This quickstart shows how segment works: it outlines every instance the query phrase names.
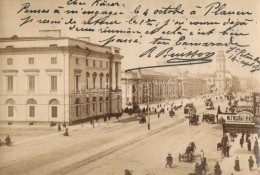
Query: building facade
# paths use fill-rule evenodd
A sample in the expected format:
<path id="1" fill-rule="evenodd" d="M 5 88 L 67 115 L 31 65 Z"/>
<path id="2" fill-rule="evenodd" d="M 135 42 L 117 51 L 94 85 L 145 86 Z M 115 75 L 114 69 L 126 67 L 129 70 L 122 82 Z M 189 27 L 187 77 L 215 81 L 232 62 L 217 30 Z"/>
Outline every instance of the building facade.
<path id="1" fill-rule="evenodd" d="M 182 86 L 182 94 L 179 96 L 189 98 L 195 96 L 205 94 L 207 91 L 207 84 L 205 79 L 204 81 L 204 78 L 197 75 L 193 75 L 188 73 L 189 72 L 186 72 L 179 75 L 179 81 L 181 82 Z"/>
<path id="2" fill-rule="evenodd" d="M 58 36 L 50 37 L 20 37 L 14 36 L 10 38 L 0 38 L 0 83 L 0 101 L 0 122 L 28 122 L 32 123 L 41 122 L 63 122 L 72 124 L 79 121 L 89 120 L 94 117 L 101 116 L 105 114 L 113 114 L 120 113 L 122 108 L 121 100 L 122 101 L 120 85 L 121 81 L 121 59 L 124 57 L 120 55 L 120 49 L 113 47 L 102 47 L 85 40 Z"/>
<path id="3" fill-rule="evenodd" d="M 182 92 L 181 93 L 182 89 L 181 83 L 178 78 L 177 76 L 166 75 L 166 74 L 161 73 L 152 71 L 152 70 L 148 71 L 142 70 L 143 71 L 139 71 L 135 72 L 136 71 L 126 72 L 122 73 L 122 91 L 123 107 L 129 106 L 135 104 L 143 104 L 148 102 L 148 97 L 150 103 L 160 102 L 169 99 L 179 98 Z"/>

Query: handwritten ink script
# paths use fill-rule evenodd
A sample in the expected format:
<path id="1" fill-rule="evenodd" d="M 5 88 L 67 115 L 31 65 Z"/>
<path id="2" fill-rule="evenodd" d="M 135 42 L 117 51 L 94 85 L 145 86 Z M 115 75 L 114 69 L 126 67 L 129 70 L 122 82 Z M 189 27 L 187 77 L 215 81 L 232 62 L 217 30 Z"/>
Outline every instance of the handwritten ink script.
<path id="1" fill-rule="evenodd" d="M 212 62 L 216 55 L 216 50 L 225 50 L 228 57 L 231 61 L 241 65 L 243 67 L 248 67 L 251 72 L 260 71 L 260 58 L 251 54 L 248 50 L 251 45 L 253 35 L 248 29 L 253 28 L 256 23 L 253 11 L 245 7 L 241 10 L 233 7 L 227 3 L 215 1 L 207 1 L 209 4 L 200 4 L 178 1 L 165 2 L 160 3 L 139 1 L 129 2 L 124 1 L 92 0 L 65 0 L 53 6 L 39 7 L 35 1 L 29 1 L 24 3 L 17 9 L 17 13 L 20 17 L 20 27 L 37 24 L 45 26 L 52 25 L 62 28 L 75 32 L 83 32 L 87 35 L 98 34 L 99 38 L 98 42 L 103 46 L 112 45 L 125 45 L 134 49 L 138 47 L 138 55 L 140 59 L 165 59 L 167 64 L 163 65 L 148 66 L 139 68 L 201 64 Z"/>

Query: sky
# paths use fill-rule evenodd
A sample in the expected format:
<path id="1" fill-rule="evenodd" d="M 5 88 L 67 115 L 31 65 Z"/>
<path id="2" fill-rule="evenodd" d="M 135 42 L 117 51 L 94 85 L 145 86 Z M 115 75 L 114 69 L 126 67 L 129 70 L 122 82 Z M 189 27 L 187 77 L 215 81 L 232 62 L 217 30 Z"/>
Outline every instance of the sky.
<path id="1" fill-rule="evenodd" d="M 119 0 L 120 7 L 89 7 L 95 0 L 80 0 L 87 4 L 83 6 L 75 5 L 66 6 L 67 0 L 46 0 L 42 1 L 34 0 L 0 0 L 0 37 L 9 37 L 16 35 L 20 37 L 39 36 L 38 30 L 61 30 L 63 37 L 90 37 L 90 41 L 99 44 L 99 41 L 107 38 L 112 35 L 88 32 L 82 32 L 70 31 L 66 25 L 56 25 L 50 24 L 46 25 L 34 23 L 29 23 L 20 27 L 21 19 L 31 15 L 35 21 L 38 19 L 65 19 L 74 18 L 78 23 L 89 17 L 83 15 L 45 14 L 32 14 L 21 12 L 17 14 L 24 3 L 30 3 L 30 9 L 37 9 L 44 8 L 53 10 L 59 6 L 76 10 L 83 8 L 86 10 L 107 10 L 118 11 L 119 9 L 126 14 L 112 18 L 125 22 L 119 26 L 110 26 L 111 28 L 118 29 L 131 27 L 132 30 L 139 30 L 143 32 L 150 28 L 144 25 L 126 25 L 126 21 L 130 19 L 135 15 L 133 11 L 139 5 L 141 5 L 137 20 L 152 18 L 162 23 L 167 19 L 178 21 L 216 21 L 223 22 L 230 18 L 235 21 L 241 20 L 246 18 L 254 20 L 245 27 L 243 26 L 236 28 L 236 32 L 248 32 L 250 35 L 237 40 L 243 43 L 251 44 L 246 50 L 256 57 L 260 57 L 260 43 L 258 42 L 260 38 L 260 0 L 235 0 L 218 1 L 206 0 L 165 0 L 161 1 L 155 0 L 133 0 L 129 1 Z M 112 43 L 108 46 L 115 46 L 121 48 L 121 53 L 124 57 L 122 61 L 122 70 L 138 67 L 162 64 L 167 59 L 153 57 L 147 58 L 148 57 L 139 58 L 140 54 L 152 46 L 150 43 L 154 38 L 161 36 L 156 34 L 153 37 L 145 35 L 126 34 L 117 35 L 118 38 L 125 38 L 132 39 L 139 38 L 142 44 Z M 221 2 L 223 6 L 226 2 L 226 11 L 251 11 L 253 14 L 247 17 L 243 16 L 225 15 L 210 15 L 204 16 L 205 6 L 215 2 Z M 211 73 L 215 71 L 215 57 L 213 57 L 213 61 L 210 63 L 199 65 L 176 67 L 170 67 L 157 69 L 157 71 L 167 72 L 171 73 L 177 70 L 188 70 L 193 73 Z M 251 74 L 249 69 L 242 66 L 227 59 L 226 64 L 227 70 L 233 74 L 242 77 L 252 76 L 256 78 L 260 77 L 260 71 Z M 181 4 L 184 14 L 172 15 L 170 14 L 166 15 L 152 14 L 157 9 L 161 9 L 161 7 L 176 7 Z M 202 41 L 213 41 L 217 42 L 226 41 L 226 36 L 215 35 L 209 36 L 195 36 L 193 37 L 185 35 L 191 42 Z M 229 48 L 223 47 L 216 47 L 208 48 L 198 47 L 202 52 L 211 51 L 225 51 Z M 181 47 L 173 46 L 174 52 L 182 52 L 189 51 L 192 47 Z M 200 29 L 205 31 L 214 28 L 214 26 L 200 26 Z M 188 26 L 186 22 L 183 27 L 195 31 L 199 28 Z M 190 15 L 189 12 L 194 9 L 198 10 L 196 15 Z M 176 41 L 179 36 L 168 36 L 172 41 Z M 147 9 L 149 10 L 148 15 L 144 16 L 142 13 Z M 97 30 L 101 27 L 97 25 L 93 27 Z M 166 48 L 161 45 L 157 48 Z M 167 30 L 172 29 L 168 26 Z M 117 1 L 108 1 L 112 3 Z M 221 30 L 221 26 L 217 29 Z"/>

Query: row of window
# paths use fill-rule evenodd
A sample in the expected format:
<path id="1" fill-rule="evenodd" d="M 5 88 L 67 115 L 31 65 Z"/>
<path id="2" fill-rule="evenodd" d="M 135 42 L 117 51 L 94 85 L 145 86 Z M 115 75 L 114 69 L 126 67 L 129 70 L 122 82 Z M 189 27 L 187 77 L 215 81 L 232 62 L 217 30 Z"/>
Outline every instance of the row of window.
<path id="1" fill-rule="evenodd" d="M 35 76 L 31 75 L 29 76 L 28 77 L 28 90 L 30 90 L 32 91 L 36 89 L 36 80 Z M 50 88 L 52 91 L 56 91 L 57 90 L 58 82 L 57 84 L 58 79 L 57 76 L 50 76 Z M 7 90 L 9 91 L 13 91 L 14 89 L 14 77 L 12 75 L 8 75 L 10 76 L 7 76 Z M 80 76 L 76 75 L 78 76 L 75 76 L 75 87 L 78 91 L 79 90 Z M 103 77 L 99 77 L 99 88 L 102 89 L 103 87 Z M 96 77 L 93 76 L 92 82 L 93 84 L 93 86 L 92 86 L 94 89 L 97 88 L 96 83 Z M 85 87 L 87 89 L 89 89 L 89 78 L 86 78 L 86 82 Z M 106 77 L 106 87 L 108 90 L 109 86 L 109 77 Z"/>
<path id="2" fill-rule="evenodd" d="M 53 118 L 57 118 L 58 114 L 58 107 L 56 106 L 51 106 L 51 117 Z M 8 117 L 14 117 L 14 106 L 8 106 Z M 29 106 L 29 117 L 35 117 L 35 106 Z"/>
<path id="3" fill-rule="evenodd" d="M 57 57 L 51 57 L 51 64 L 57 64 Z M 13 65 L 13 58 L 7 58 L 7 65 Z M 35 63 L 35 59 L 33 58 L 28 58 L 28 64 L 33 64 Z M 97 66 L 96 61 L 97 60 L 93 60 L 92 65 L 94 67 L 96 67 Z M 100 60 L 99 63 L 99 67 L 103 67 L 103 61 Z M 80 64 L 79 58 L 76 58 L 76 64 L 80 65 L 78 64 Z M 89 65 L 89 61 L 87 58 L 86 60 L 86 66 L 91 66 Z M 109 66 L 109 64 L 107 61 L 106 63 L 106 68 L 110 67 Z"/>
<path id="4" fill-rule="evenodd" d="M 95 67 L 97 66 L 96 62 L 98 61 L 94 60 L 92 62 L 92 66 Z M 80 63 L 80 62 L 79 58 L 75 58 L 77 59 L 75 60 L 77 65 L 81 64 Z M 100 60 L 99 63 L 99 67 L 103 67 L 103 61 Z M 89 62 L 90 62 L 87 58 L 86 60 L 86 66 L 90 66 Z M 109 62 L 106 62 L 106 68 L 110 67 L 109 66 Z"/>
<path id="5" fill-rule="evenodd" d="M 51 61 L 50 59 L 51 64 L 57 64 L 57 57 L 51 57 Z M 7 58 L 7 65 L 13 65 L 13 58 Z M 28 64 L 34 64 L 35 63 L 35 59 L 33 58 L 28 58 Z"/>
<path id="6" fill-rule="evenodd" d="M 93 103 L 92 108 L 93 112 L 93 116 L 96 115 L 97 108 L 97 104 L 95 103 Z M 79 117 L 80 109 L 79 110 L 79 105 L 74 106 L 76 107 L 76 116 Z M 86 114 L 89 115 L 90 113 L 90 111 L 89 104 L 86 104 Z M 101 101 L 99 104 L 99 112 L 103 112 L 102 107 L 103 103 Z M 104 103 L 106 104 L 106 112 L 110 111 L 109 110 L 109 104 L 108 102 Z"/>
<path id="7" fill-rule="evenodd" d="M 57 118 L 58 116 L 58 106 L 56 105 L 59 105 L 59 101 L 55 99 L 52 99 L 49 103 L 50 107 L 51 106 L 50 110 L 51 108 L 51 117 L 53 118 Z M 29 117 L 35 117 L 35 109 L 37 104 L 36 100 L 32 99 L 29 99 L 27 102 L 29 113 Z M 9 117 L 14 117 L 14 111 L 15 101 L 12 99 L 8 99 L 6 103 L 7 105 L 8 118 Z"/>
<path id="8" fill-rule="evenodd" d="M 14 89 L 14 77 L 12 75 L 8 75 L 10 76 L 7 76 L 7 90 L 9 91 L 13 91 Z M 36 84 L 35 76 L 28 76 L 28 90 L 32 90 L 32 91 L 36 89 L 35 83 Z M 57 76 L 50 76 L 50 88 L 52 91 L 56 91 L 57 89 L 57 84 L 58 86 L 57 82 L 58 80 Z"/>
<path id="9" fill-rule="evenodd" d="M 77 75 L 75 77 L 75 89 L 78 90 L 80 89 L 78 88 L 82 88 L 84 87 L 79 87 L 80 77 L 81 76 Z M 93 82 L 92 86 L 94 90 L 95 89 L 97 88 L 96 83 L 96 78 L 97 80 L 96 76 L 93 76 L 92 79 L 92 84 Z M 103 78 L 101 75 L 99 78 L 99 88 L 102 89 L 103 87 Z M 89 89 L 89 79 L 90 79 L 87 75 L 86 80 L 85 87 L 83 88 Z M 109 77 L 106 77 L 106 86 L 105 86 L 108 90 L 109 86 Z"/>

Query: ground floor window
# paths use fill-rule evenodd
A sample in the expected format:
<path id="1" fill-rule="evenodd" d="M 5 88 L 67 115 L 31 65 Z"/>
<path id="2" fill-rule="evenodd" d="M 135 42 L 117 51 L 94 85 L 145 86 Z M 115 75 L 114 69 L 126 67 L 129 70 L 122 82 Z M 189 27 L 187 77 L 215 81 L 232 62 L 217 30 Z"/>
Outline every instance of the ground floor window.
<path id="1" fill-rule="evenodd" d="M 110 103 L 106 102 L 106 110 L 108 113 L 109 109 L 109 104 Z"/>
<path id="2" fill-rule="evenodd" d="M 86 114 L 89 114 L 89 104 L 87 104 L 86 107 Z"/>
<path id="3" fill-rule="evenodd" d="M 120 110 L 120 103 L 121 102 L 117 101 L 117 110 Z"/>
<path id="4" fill-rule="evenodd" d="M 93 111 L 96 111 L 96 105 L 97 104 L 93 103 Z"/>
<path id="5" fill-rule="evenodd" d="M 29 117 L 35 117 L 35 106 L 29 106 Z"/>
<path id="6" fill-rule="evenodd" d="M 53 118 L 57 118 L 58 114 L 57 116 L 58 113 L 57 106 L 52 106 L 51 110 L 53 111 L 51 111 L 52 115 Z"/>
<path id="7" fill-rule="evenodd" d="M 8 117 L 13 117 L 14 115 L 14 107 L 12 106 L 8 106 Z"/>
<path id="8" fill-rule="evenodd" d="M 100 102 L 100 112 L 102 112 L 102 102 Z"/>

